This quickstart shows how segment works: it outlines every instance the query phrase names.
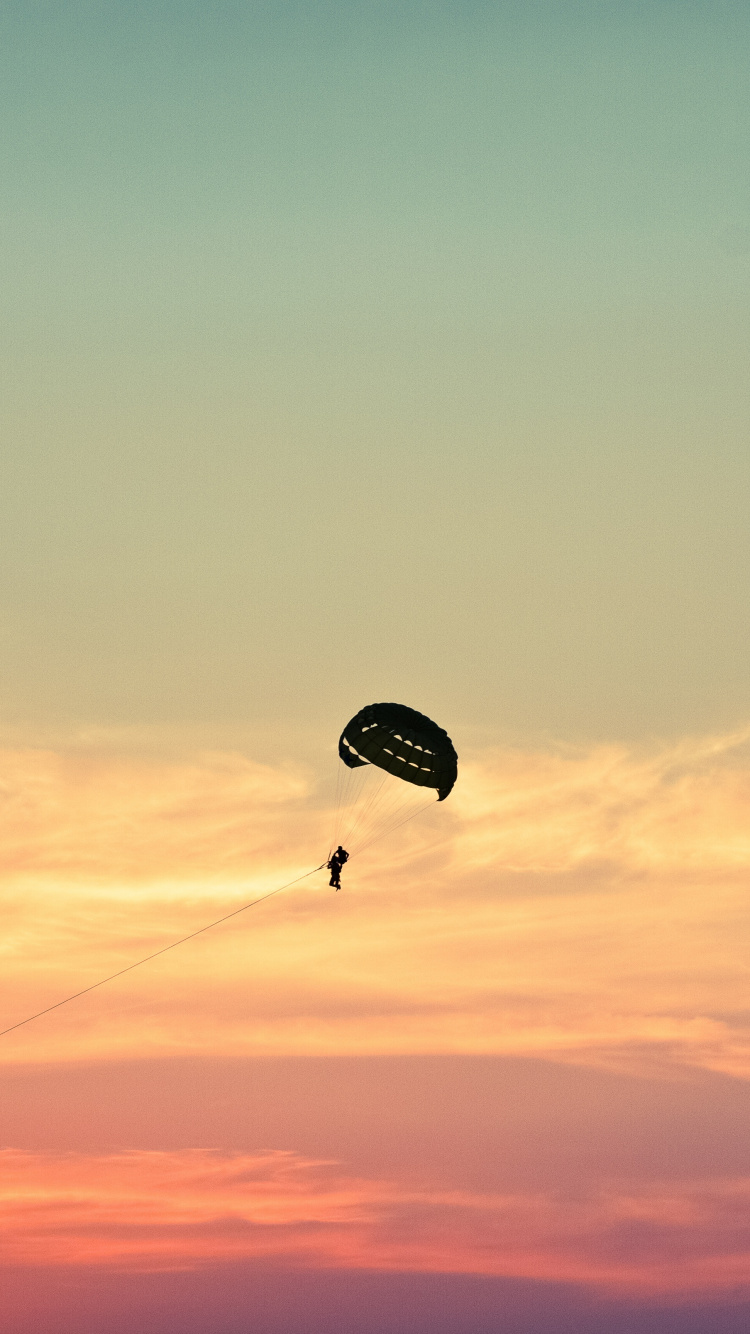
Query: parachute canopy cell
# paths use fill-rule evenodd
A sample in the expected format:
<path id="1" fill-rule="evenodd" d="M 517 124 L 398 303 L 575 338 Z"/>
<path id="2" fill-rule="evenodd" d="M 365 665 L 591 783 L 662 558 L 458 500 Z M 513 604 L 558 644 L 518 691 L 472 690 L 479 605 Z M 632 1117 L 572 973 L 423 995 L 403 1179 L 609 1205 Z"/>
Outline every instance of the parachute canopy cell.
<path id="1" fill-rule="evenodd" d="M 394 703 L 377 703 L 365 707 L 348 723 L 339 741 L 339 755 L 344 764 L 353 769 L 365 764 L 372 764 L 412 784 L 436 789 L 441 802 L 450 794 L 457 777 L 457 754 L 446 732 L 426 716 L 406 706 Z"/>

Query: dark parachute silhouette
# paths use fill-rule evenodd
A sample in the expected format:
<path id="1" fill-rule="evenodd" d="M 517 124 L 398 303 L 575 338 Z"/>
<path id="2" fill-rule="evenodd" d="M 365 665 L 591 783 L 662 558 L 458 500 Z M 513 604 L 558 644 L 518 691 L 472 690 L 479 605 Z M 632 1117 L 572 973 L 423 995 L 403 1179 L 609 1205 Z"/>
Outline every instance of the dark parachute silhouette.
<path id="1" fill-rule="evenodd" d="M 457 778 L 457 754 L 447 733 L 428 717 L 417 711 L 398 703 L 376 703 L 365 707 L 350 720 L 339 739 L 339 756 L 345 768 L 338 766 L 334 836 L 351 852 L 357 853 L 426 809 L 421 788 L 434 789 L 440 802 L 450 794 Z"/>
<path id="2" fill-rule="evenodd" d="M 339 756 L 352 769 L 369 762 L 391 774 L 415 785 L 437 789 L 439 802 L 450 794 L 457 778 L 457 754 L 446 732 L 426 716 L 406 706 L 394 703 L 380 703 L 366 706 L 347 725 L 339 741 Z"/>

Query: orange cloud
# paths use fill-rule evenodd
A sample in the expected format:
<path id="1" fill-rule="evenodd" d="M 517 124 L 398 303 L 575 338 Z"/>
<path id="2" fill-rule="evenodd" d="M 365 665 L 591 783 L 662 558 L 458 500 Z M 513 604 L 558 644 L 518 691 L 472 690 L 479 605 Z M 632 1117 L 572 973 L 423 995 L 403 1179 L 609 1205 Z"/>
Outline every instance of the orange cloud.
<path id="1" fill-rule="evenodd" d="M 628 873 L 670 874 L 676 871 L 744 872 L 750 862 L 750 729 L 724 737 L 694 739 L 647 754 L 632 753 L 621 747 L 601 746 L 587 752 L 526 753 L 493 751 L 462 768 L 462 783 L 455 796 L 465 828 L 465 842 L 473 865 L 501 864 L 508 869 L 561 872 L 595 860 L 605 861 Z"/>
<path id="2" fill-rule="evenodd" d="M 465 762 L 453 797 L 346 867 L 344 893 L 330 893 L 323 875 L 3 1041 L 2 1059 L 51 1060 L 177 1052 L 258 1053 L 513 1052 L 630 1066 L 652 1055 L 750 1077 L 750 1041 L 745 950 L 750 914 L 747 886 L 750 852 L 748 733 L 688 742 L 646 754 L 599 748 L 583 753 L 492 751 Z M 331 815 L 320 807 L 312 775 L 216 753 L 169 764 L 111 756 L 13 752 L 0 765 L 4 783 L 5 915 L 0 1000 L 5 1024 L 46 1006 L 313 866 L 325 852 Z"/>
<path id="3" fill-rule="evenodd" d="M 679 1294 L 747 1289 L 750 1270 L 750 1179 L 701 1181 L 623 1189 L 613 1182 L 571 1199 L 539 1192 L 506 1194 L 434 1189 L 428 1185 L 344 1176 L 336 1167 L 283 1152 L 248 1155 L 195 1150 L 185 1152 L 132 1152 L 101 1156 L 0 1153 L 0 1248 L 5 1264 L 90 1265 L 136 1269 L 176 1269 L 253 1257 L 280 1257 L 299 1266 L 467 1273 L 582 1282 L 607 1290 Z"/>
<path id="4" fill-rule="evenodd" d="M 274 769 L 233 753 L 208 753 L 181 762 L 163 763 L 122 755 L 115 757 L 94 751 L 60 753 L 38 750 L 0 751 L 0 862 L 5 879 L 50 875 L 129 883 L 166 876 L 186 879 L 247 872 L 248 867 L 278 862 L 280 850 L 297 844 L 312 816 L 304 807 L 311 781 L 290 767 Z"/>

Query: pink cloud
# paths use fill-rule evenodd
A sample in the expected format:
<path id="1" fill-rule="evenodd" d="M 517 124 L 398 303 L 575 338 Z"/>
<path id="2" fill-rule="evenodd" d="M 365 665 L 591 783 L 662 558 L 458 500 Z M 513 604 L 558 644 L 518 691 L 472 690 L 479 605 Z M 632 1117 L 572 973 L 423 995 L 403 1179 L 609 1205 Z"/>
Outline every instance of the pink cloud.
<path id="1" fill-rule="evenodd" d="M 137 1152 L 103 1155 L 31 1155 L 7 1150 L 0 1154 L 0 1246 L 5 1265 L 99 1266 L 135 1270 L 195 1268 L 209 1263 L 275 1257 L 293 1265 L 510 1276 L 584 1283 L 602 1290 L 635 1293 L 703 1293 L 750 1288 L 750 1179 L 726 1179 L 621 1187 L 610 1181 L 575 1195 L 541 1192 L 504 1194 L 434 1188 L 427 1183 L 347 1177 L 336 1166 L 286 1153 L 224 1154 L 215 1151 Z"/>

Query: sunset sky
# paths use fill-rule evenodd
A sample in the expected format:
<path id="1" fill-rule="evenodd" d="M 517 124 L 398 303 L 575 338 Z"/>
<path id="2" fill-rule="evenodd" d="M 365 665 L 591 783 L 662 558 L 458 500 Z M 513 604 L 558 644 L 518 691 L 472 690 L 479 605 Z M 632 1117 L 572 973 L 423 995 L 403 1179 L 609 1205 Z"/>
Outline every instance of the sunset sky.
<path id="1" fill-rule="evenodd" d="M 368 3 L 357 0 L 9 0 L 0 13 L 3 405 L 0 456 L 0 817 L 5 931 L 0 942 L 0 1030 L 8 1027 L 288 883 L 297 882 L 215 929 L 0 1039 L 0 1244 L 4 1334 L 553 1334 L 742 1334 L 750 1324 L 750 380 L 749 8 L 739 1 L 521 0 Z M 353 712 L 376 700 L 399 700 L 437 719 L 459 750 L 459 779 L 451 796 L 353 857 L 335 895 L 319 866 L 335 831 L 339 732 Z"/>

